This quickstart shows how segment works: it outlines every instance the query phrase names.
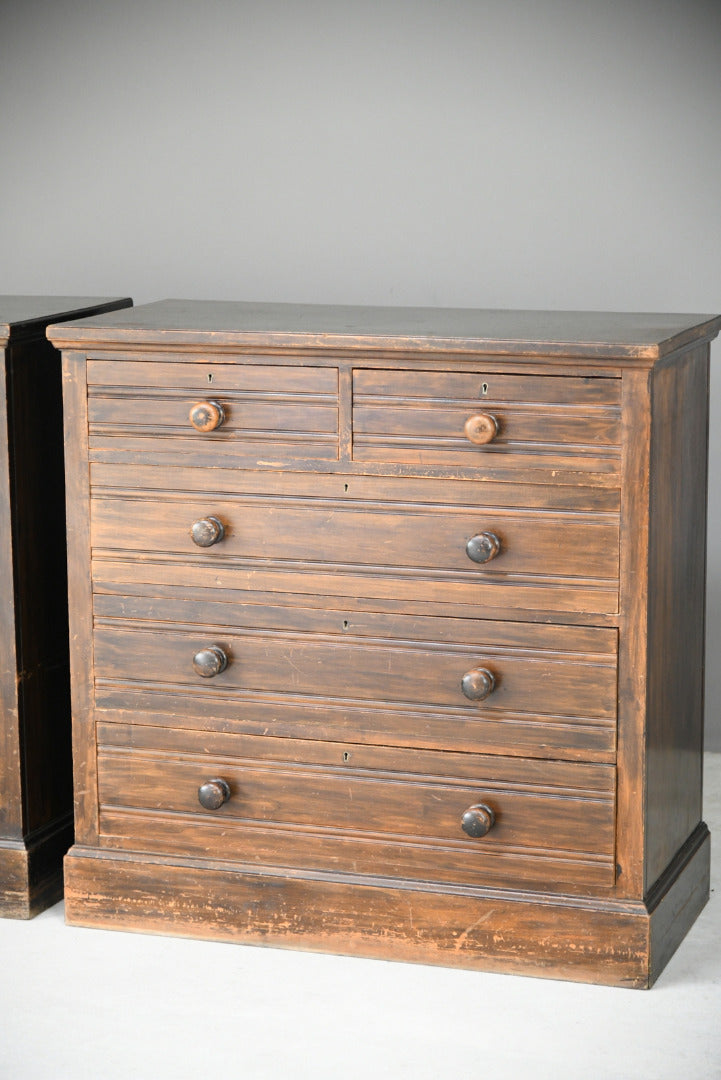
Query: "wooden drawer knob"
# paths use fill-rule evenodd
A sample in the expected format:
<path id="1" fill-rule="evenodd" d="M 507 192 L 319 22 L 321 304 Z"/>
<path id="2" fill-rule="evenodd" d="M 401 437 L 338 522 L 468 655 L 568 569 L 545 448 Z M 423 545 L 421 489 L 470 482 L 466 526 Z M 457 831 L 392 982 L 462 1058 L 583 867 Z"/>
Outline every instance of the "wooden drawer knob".
<path id="1" fill-rule="evenodd" d="M 228 659 L 226 654 L 220 646 L 215 645 L 211 645 L 202 650 L 198 651 L 193 658 L 193 667 L 196 673 L 202 677 L 207 678 L 213 677 L 225 670 L 228 664 Z"/>
<path id="2" fill-rule="evenodd" d="M 229 800 L 231 794 L 229 784 L 223 779 L 219 778 L 215 778 L 207 781 L 198 788 L 198 799 L 200 803 L 205 809 L 212 810 L 216 810 Z"/>
<path id="3" fill-rule="evenodd" d="M 469 700 L 476 701 L 484 700 L 492 693 L 495 687 L 496 683 L 495 677 L 492 672 L 485 668 L 477 668 L 468 672 L 463 676 L 462 683 L 462 692 Z"/>
<path id="4" fill-rule="evenodd" d="M 461 820 L 461 826 L 464 832 L 469 836 L 474 838 L 478 838 L 486 835 L 495 823 L 495 815 L 493 809 L 484 804 L 476 804 L 465 811 Z"/>
<path id="5" fill-rule="evenodd" d="M 224 526 L 220 520 L 212 515 L 194 522 L 191 528 L 191 536 L 192 540 L 197 546 L 205 548 L 212 546 L 222 540 L 225 534 Z"/>
<path id="6" fill-rule="evenodd" d="M 222 405 L 215 401 L 203 401 L 193 405 L 190 410 L 189 417 L 191 423 L 194 428 L 201 432 L 210 432 L 220 427 L 225 420 L 225 413 Z"/>
<path id="7" fill-rule="evenodd" d="M 485 413 L 480 413 L 467 419 L 464 426 L 464 431 L 466 436 L 470 442 L 476 445 L 481 445 L 489 443 L 498 435 L 498 424 L 496 419 L 493 415 Z"/>
<path id="8" fill-rule="evenodd" d="M 489 532 L 483 532 L 472 537 L 466 544 L 466 552 L 469 558 L 476 563 L 483 564 L 488 562 L 495 558 L 500 552 L 501 547 L 499 538 L 493 533 Z"/>

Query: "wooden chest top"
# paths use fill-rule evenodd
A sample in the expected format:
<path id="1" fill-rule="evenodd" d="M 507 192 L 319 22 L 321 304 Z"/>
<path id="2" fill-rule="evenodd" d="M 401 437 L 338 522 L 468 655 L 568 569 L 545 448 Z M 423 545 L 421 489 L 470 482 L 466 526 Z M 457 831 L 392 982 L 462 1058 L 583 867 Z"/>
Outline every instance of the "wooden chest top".
<path id="1" fill-rule="evenodd" d="M 337 348 L 430 351 L 517 356 L 561 356 L 653 360 L 694 341 L 713 338 L 721 327 L 721 316 L 690 314 L 647 314 L 567 311 L 560 312 L 398 307 L 334 306 L 218 301 L 192 301 L 172 299 L 85 321 L 72 321 L 54 329 L 52 337 L 58 348 L 75 343 L 101 342 L 233 346 L 263 344 L 271 346 L 308 348 L 333 346 Z"/>

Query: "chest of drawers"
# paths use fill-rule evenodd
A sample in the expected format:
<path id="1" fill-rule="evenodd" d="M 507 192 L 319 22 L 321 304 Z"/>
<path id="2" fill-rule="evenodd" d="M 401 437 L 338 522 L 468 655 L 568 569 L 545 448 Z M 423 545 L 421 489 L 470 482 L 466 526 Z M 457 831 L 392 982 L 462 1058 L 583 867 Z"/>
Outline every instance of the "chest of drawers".
<path id="1" fill-rule="evenodd" d="M 47 323 L 129 306 L 130 299 L 51 296 L 0 296 L 0 680 L 0 916 L 29 918 L 62 896 L 62 858 L 73 838 L 66 576 L 65 571 L 65 512 L 63 486 L 63 435 L 60 357 L 44 336 Z"/>
<path id="2" fill-rule="evenodd" d="M 76 841 L 65 862 L 67 919 L 75 923 L 176 933 L 637 986 L 651 985 L 708 896 L 709 836 L 701 817 L 708 357 L 721 317 L 341 308 L 169 301 L 53 328 L 49 336 L 64 351 L 76 817 Z"/>

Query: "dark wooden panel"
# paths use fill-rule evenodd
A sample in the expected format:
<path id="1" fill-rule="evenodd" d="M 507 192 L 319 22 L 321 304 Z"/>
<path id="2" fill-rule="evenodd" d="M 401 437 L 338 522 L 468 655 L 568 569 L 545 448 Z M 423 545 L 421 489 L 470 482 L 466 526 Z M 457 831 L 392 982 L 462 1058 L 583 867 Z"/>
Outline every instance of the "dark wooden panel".
<path id="1" fill-rule="evenodd" d="M 359 500 L 397 505 L 428 505 L 439 509 L 534 508 L 552 510 L 618 514 L 620 504 L 620 489 L 577 486 L 506 483 L 481 480 L 408 476 L 363 475 L 357 469 L 352 473 L 309 473 L 288 471 L 276 472 L 201 467 L 188 459 L 183 468 L 96 462 L 91 463 L 91 486 L 95 494 L 139 492 L 154 493 L 182 492 L 189 497 L 250 495 L 312 497 L 339 500 Z"/>
<path id="2" fill-rule="evenodd" d="M 189 420 L 189 412 L 198 399 L 185 394 L 159 393 L 155 396 L 101 396 L 96 393 L 89 396 L 89 413 L 91 435 L 116 434 L 192 435 L 199 440 L 208 437 L 203 433 L 195 433 Z M 230 437 L 241 438 L 252 437 L 257 432 L 338 433 L 338 404 L 320 404 L 290 400 L 263 402 L 233 399 L 229 394 L 214 394 L 220 400 L 225 416 L 222 427 L 212 434 L 215 442 L 222 442 Z"/>
<path id="3" fill-rule="evenodd" d="M 613 872 L 613 771 L 612 767 L 531 762 L 373 748 L 348 744 L 334 746 L 299 741 L 167 732 L 116 733 L 103 724 L 98 739 L 114 738 L 99 754 L 99 797 L 107 828 L 114 821 L 131 837 L 136 815 L 120 812 L 131 808 L 158 812 L 160 833 L 168 835 L 167 814 L 173 815 L 176 838 L 184 834 L 193 850 L 192 833 L 199 825 L 210 856 L 251 858 L 279 866 L 288 863 L 332 867 L 350 859 L 356 870 L 368 873 L 392 873 L 403 845 L 410 848 L 403 860 L 404 874 L 442 880 L 460 879 L 465 867 L 466 881 L 482 883 L 484 864 L 504 854 L 516 859 L 515 877 L 523 878 L 525 863 L 568 858 L 565 877 L 610 882 Z M 476 840 L 465 835 L 460 824 L 464 810 L 480 801 L 492 808 L 497 820 L 486 836 Z M 212 776 L 221 776 L 230 788 L 230 799 L 216 811 L 203 810 L 198 801 L 198 788 Z M 160 743 L 159 750 L 120 747 L 118 741 L 129 736 L 133 742 Z"/>
<path id="4" fill-rule="evenodd" d="M 511 405 L 498 407 L 493 403 L 438 403 L 433 405 L 387 402 L 371 405 L 357 399 L 354 408 L 354 449 L 361 450 L 387 444 L 391 449 L 404 441 L 410 444 L 418 441 L 441 447 L 444 440 L 460 449 L 468 448 L 469 440 L 463 435 L 466 419 L 479 412 L 491 412 L 498 425 L 498 435 L 484 449 L 485 453 L 498 451 L 507 446 L 519 448 L 526 444 L 554 448 L 560 456 L 576 454 L 581 446 L 601 456 L 616 457 L 613 448 L 620 444 L 618 417 L 592 414 L 547 406 L 532 406 Z"/>
<path id="5" fill-rule="evenodd" d="M 341 835 L 297 826 L 238 826 L 228 822 L 150 811 L 111 808 L 100 810 L 100 849 L 149 852 L 184 860 L 190 857 L 239 861 L 252 856 L 261 866 L 293 865 L 294 870 L 312 874 L 332 869 L 414 882 L 436 882 L 462 888 L 485 886 L 537 889 L 549 893 L 608 893 L 613 883 L 613 862 L 610 858 L 545 849 L 495 848 L 492 852 L 471 850 L 448 841 L 386 837 L 381 840 L 364 834 L 346 833 Z"/>
<path id="6" fill-rule="evenodd" d="M 262 767 L 262 762 L 244 761 L 238 763 L 177 761 L 167 752 L 154 757 L 133 752 L 99 752 L 99 794 L 101 807 L 132 807 L 190 814 L 213 814 L 229 823 L 250 823 L 286 826 L 291 835 L 275 857 L 285 864 L 291 857 L 288 844 L 301 846 L 303 829 L 370 835 L 391 835 L 401 842 L 418 838 L 430 842 L 436 839 L 461 844 L 474 855 L 500 848 L 519 850 L 532 849 L 537 856 L 567 850 L 605 856 L 610 869 L 613 846 L 613 801 L 584 794 L 581 798 L 564 789 L 556 799 L 546 785 L 537 792 L 523 785 L 516 790 L 511 783 L 499 788 L 497 780 L 479 780 L 462 785 L 421 778 L 379 778 L 367 773 L 360 777 L 351 769 L 322 770 L 274 763 L 272 768 Z M 465 836 L 460 824 L 463 813 L 477 802 L 493 808 L 497 823 L 479 842 Z M 230 784 L 231 798 L 218 811 L 202 811 L 198 803 L 198 787 L 219 774 Z M 222 837 L 219 850 L 208 853 L 222 857 Z M 443 876 L 441 859 L 436 874 Z"/>
<path id="7" fill-rule="evenodd" d="M 64 449 L 66 472 L 68 584 L 69 588 L 70 665 L 72 698 L 72 727 L 75 835 L 78 841 L 91 844 L 97 837 L 96 777 L 97 773 L 92 691 L 93 663 L 91 562 L 90 558 L 89 483 L 87 468 L 87 390 L 85 357 L 79 353 L 63 352 L 63 398 L 65 425 Z"/>
<path id="8" fill-rule="evenodd" d="M 479 714 L 503 709 L 607 717 L 616 716 L 616 663 L 569 656 L 512 652 L 496 644 L 450 647 L 422 643 L 402 644 L 384 638 L 373 642 L 339 636 L 325 638 L 275 631 L 239 633 L 210 627 L 182 632 L 167 627 L 134 631 L 98 625 L 94 634 L 97 677 L 146 684 L 188 684 L 188 709 L 195 710 L 202 706 L 195 698 L 211 682 L 194 674 L 192 663 L 194 654 L 212 644 L 221 646 L 229 658 L 228 668 L 212 679 L 213 691 L 261 690 L 290 697 L 297 694 L 354 701 L 369 701 L 462 707 Z M 491 669 L 497 680 L 496 690 L 483 702 L 468 702 L 460 686 L 466 672 L 481 667 Z"/>
<path id="9" fill-rule="evenodd" d="M 109 297 L 41 295 L 1 295 L 0 300 L 0 337 L 3 345 L 10 340 L 14 343 L 29 337 L 44 339 L 47 325 L 52 322 L 61 322 L 93 316 L 131 307 L 132 299 L 128 297 L 123 298 Z"/>
<path id="10" fill-rule="evenodd" d="M 180 626 L 186 624 L 278 632 L 294 632 L 408 643 L 477 646 L 485 641 L 487 648 L 560 656 L 577 663 L 587 659 L 614 667 L 616 656 L 616 630 L 607 628 L 567 626 L 559 624 L 537 625 L 515 621 L 466 618 L 456 611 L 451 617 L 414 616 L 403 612 L 384 613 L 373 609 L 347 608 L 334 604 L 307 604 L 298 596 L 279 598 L 271 594 L 252 592 L 238 593 L 198 591 L 193 595 L 181 588 L 171 588 L 155 593 L 136 584 L 136 587 L 107 589 L 94 596 L 94 611 L 99 620 L 127 621 L 133 629 L 144 621 Z"/>
<path id="11" fill-rule="evenodd" d="M 585 447 L 572 447 L 565 451 L 559 443 L 551 448 L 545 446 L 507 442 L 473 447 L 460 433 L 464 424 L 460 422 L 458 438 L 395 436 L 382 434 L 354 436 L 353 457 L 357 463 L 400 463 L 410 466 L 465 467 L 477 470 L 477 474 L 497 482 L 506 482 L 512 478 L 527 484 L 554 482 L 574 485 L 589 483 L 602 476 L 611 487 L 619 484 L 619 463 L 615 453 L 605 457 L 597 453 L 589 457 Z"/>
<path id="12" fill-rule="evenodd" d="M 354 370 L 354 397 L 356 401 L 368 398 L 382 398 L 388 407 L 401 408 L 417 401 L 456 402 L 480 408 L 503 402 L 601 407 L 621 405 L 620 378 L 578 378 L 555 375 L 508 375 L 494 371 L 486 375 L 482 369 L 476 373 L 462 372 L 425 372 L 370 368 Z M 603 414 L 617 417 L 617 410 L 602 409 Z"/>
<path id="13" fill-rule="evenodd" d="M 467 418 L 479 412 L 492 414 L 499 432 L 492 441 L 480 447 L 469 448 L 489 456 L 510 449 L 548 449 L 553 446 L 560 457 L 575 455 L 583 446 L 601 459 L 597 467 L 604 469 L 603 457 L 614 459 L 620 439 L 619 416 L 619 380 L 508 376 L 498 377 L 497 396 L 493 396 L 496 380 L 448 373 L 429 373 L 413 371 L 361 371 L 354 372 L 354 456 L 361 461 L 368 454 L 372 459 L 385 446 L 392 460 L 404 460 L 400 455 L 425 448 L 425 455 L 468 452 L 470 443 L 463 430 Z M 595 394 L 592 388 L 597 381 L 600 388 Z"/>
<path id="14" fill-rule="evenodd" d="M 42 828 L 69 811 L 72 802 L 65 511 L 63 455 L 62 387 L 59 355 L 46 340 L 24 342 L 11 348 L 9 363 L 13 417 L 9 428 L 13 457 L 11 490 L 13 503 L 13 535 L 16 599 L 15 609 L 19 694 L 25 762 L 25 827 L 28 832 Z"/>
<path id="15" fill-rule="evenodd" d="M 492 508 L 463 512 L 412 507 L 300 498 L 239 500 L 235 501 L 183 496 L 174 501 L 150 495 L 144 498 L 94 498 L 92 506 L 92 543 L 95 554 L 120 550 L 183 554 L 188 558 L 207 558 L 210 549 L 196 546 L 191 537 L 191 527 L 195 521 L 214 515 L 224 526 L 224 537 L 212 547 L 213 557 L 230 558 L 321 561 L 331 566 L 360 565 L 431 569 L 460 572 L 472 590 L 475 582 L 516 574 L 527 576 L 616 580 L 618 575 L 618 521 L 589 516 L 536 514 L 516 515 Z M 487 564 L 474 563 L 466 552 L 467 541 L 481 532 L 492 532 L 500 542 L 500 553 Z"/>
<path id="16" fill-rule="evenodd" d="M 704 638 L 708 409 L 708 346 L 701 346 L 676 363 L 654 371 L 652 386 L 651 476 L 649 541 L 648 686 L 645 887 L 650 888 L 701 820 L 703 727 L 704 711 Z"/>
<path id="17" fill-rule="evenodd" d="M 19 842 L 23 834 L 23 805 L 22 790 L 20 710 L 18 697 L 15 613 L 15 585 L 14 581 L 11 482 L 12 463 L 9 422 L 8 374 L 4 351 L 0 355 L 0 579 L 2 591 L 0 595 L 0 632 L 2 643 L 0 670 L 0 836 Z M 15 894 L 16 855 L 7 855 L 1 887 Z"/>
<path id="18" fill-rule="evenodd" d="M 187 690 L 168 687 L 145 688 L 99 680 L 96 689 L 96 710 L 99 718 L 128 722 L 140 714 L 147 725 L 220 732 L 271 734 L 281 737 L 334 741 L 354 740 L 370 745 L 388 745 L 520 756 L 528 758 L 609 762 L 615 761 L 615 720 L 603 718 L 504 711 L 499 713 L 470 714 L 466 709 L 411 707 L 322 701 L 298 696 L 291 699 L 261 692 L 243 694 L 242 709 L 232 695 L 205 692 L 198 712 L 189 714 Z"/>
<path id="19" fill-rule="evenodd" d="M 482 588 L 470 589 L 466 581 L 455 581 L 448 575 L 416 570 L 390 572 L 386 567 L 336 569 L 325 563 L 315 563 L 263 566 L 248 560 L 245 565 L 209 557 L 205 560 L 183 560 L 179 557 L 160 557 L 138 552 L 131 558 L 95 558 L 93 566 L 94 586 L 104 592 L 106 585 L 145 583 L 151 586 L 184 586 L 188 589 L 229 590 L 241 603 L 243 590 L 276 592 L 281 597 L 292 593 L 302 600 L 320 595 L 332 597 L 334 605 L 347 604 L 356 607 L 365 603 L 383 609 L 389 607 L 430 614 L 453 614 L 500 618 L 521 613 L 531 621 L 553 621 L 562 613 L 567 622 L 614 623 L 618 605 L 618 586 L 614 583 L 563 584 L 553 580 L 529 581 L 522 578 L 507 577 L 497 583 L 487 577 Z"/>
<path id="20" fill-rule="evenodd" d="M 318 461 L 335 461 L 338 457 L 338 436 L 310 433 L 284 433 L 282 437 L 272 431 L 265 433 L 248 433 L 239 438 L 224 435 L 222 429 L 203 435 L 194 432 L 186 437 L 180 434 L 161 440 L 151 434 L 141 435 L 119 434 L 107 432 L 90 435 L 89 450 L 93 460 L 133 464 L 152 464 L 164 466 L 193 465 L 212 466 L 218 457 L 218 450 L 221 445 L 225 468 L 282 465 L 299 460 Z"/>
<path id="21" fill-rule="evenodd" d="M 604 356 L 643 364 L 694 340 L 715 337 L 721 326 L 721 317 L 711 315 L 481 310 L 446 308 L 367 307 L 168 300 L 136 307 L 130 315 L 114 316 L 55 329 L 55 341 L 70 344 L 81 343 L 139 342 L 142 346 L 203 345 L 207 348 L 282 348 L 288 351 L 310 348 L 386 349 L 393 351 L 470 353 L 475 361 L 479 354 L 588 357 L 597 363 Z"/>
<path id="22" fill-rule="evenodd" d="M 0 579 L 0 916 L 30 917 L 57 900 L 62 892 L 61 860 L 73 838 L 63 448 L 62 396 L 59 354 L 44 337 L 48 321 L 128 306 L 130 300 L 109 298 L 0 296 Z"/>
<path id="23" fill-rule="evenodd" d="M 286 868 L 274 872 L 252 866 L 202 862 L 184 866 L 153 856 L 75 848 L 66 861 L 66 918 L 70 924 L 177 934 L 485 970 L 641 987 L 649 986 L 649 916 L 642 903 L 619 905 L 570 897 L 538 899 L 522 892 L 409 885 L 386 879 L 362 879 L 356 875 L 295 873 Z"/>
<path id="24" fill-rule="evenodd" d="M 644 815 L 642 794 L 644 790 L 648 628 L 647 619 L 648 591 L 648 507 L 650 476 L 650 439 L 651 429 L 649 372 L 641 371 L 623 372 L 623 474 L 621 513 L 621 531 L 618 701 L 617 892 L 626 897 L 644 896 Z"/>
<path id="25" fill-rule="evenodd" d="M 171 392 L 181 389 L 193 390 L 200 396 L 226 392 L 250 395 L 263 401 L 269 397 L 284 401 L 300 395 L 338 397 L 338 369 L 310 365 L 296 366 L 262 364 L 253 356 L 244 357 L 244 364 L 219 362 L 216 357 L 203 364 L 202 357 L 193 357 L 193 362 L 176 362 L 166 356 L 148 355 L 139 359 L 101 360 L 90 358 L 87 363 L 87 374 L 90 397 L 94 398 L 111 388 L 126 390 L 120 399 L 130 397 L 129 390 L 154 389 Z"/>
<path id="26" fill-rule="evenodd" d="M 401 783 L 425 779 L 445 779 L 450 783 L 482 782 L 499 790 L 510 788 L 531 793 L 612 801 L 615 794 L 615 770 L 607 765 L 582 762 L 543 761 L 498 755 L 471 754 L 427 749 L 401 750 L 382 745 L 370 745 L 348 740 L 340 742 L 237 734 L 213 730 L 196 731 L 168 726 L 163 729 L 145 724 L 143 715 L 131 722 L 116 719 L 98 721 L 98 746 L 107 753 L 137 751 L 153 757 L 167 751 L 170 758 L 184 759 L 191 754 L 204 769 L 226 760 L 240 768 L 244 765 L 272 769 L 274 763 L 286 768 L 316 767 L 359 780 L 364 777 L 394 779 Z M 201 812 L 194 803 L 189 809 Z"/>
<path id="27" fill-rule="evenodd" d="M 694 831 L 655 884 L 647 903 L 652 915 L 650 942 L 650 952 L 651 982 L 655 981 L 674 953 L 692 924 L 703 909 L 709 898 L 710 888 L 710 854 L 711 838 L 705 823 L 701 823 Z"/>

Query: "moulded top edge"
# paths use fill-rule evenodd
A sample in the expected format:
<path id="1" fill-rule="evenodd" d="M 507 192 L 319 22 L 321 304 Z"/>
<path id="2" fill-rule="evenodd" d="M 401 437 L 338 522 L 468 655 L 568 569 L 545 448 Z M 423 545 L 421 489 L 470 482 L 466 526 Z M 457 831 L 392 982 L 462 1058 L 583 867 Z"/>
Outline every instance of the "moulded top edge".
<path id="1" fill-rule="evenodd" d="M 26 295 L 0 295 L 0 334 L 6 338 L 31 331 L 52 322 L 82 319 L 90 315 L 97 315 L 133 305 L 131 297 Z"/>
<path id="2" fill-rule="evenodd" d="M 721 315 L 565 311 L 561 312 L 434 308 L 335 306 L 216 301 L 167 300 L 49 327 L 48 338 L 59 347 L 88 344 L 202 345 L 215 348 L 234 347 L 373 349 L 387 351 L 478 353 L 518 356 L 572 356 L 654 360 L 695 341 L 711 340 L 721 330 Z"/>

